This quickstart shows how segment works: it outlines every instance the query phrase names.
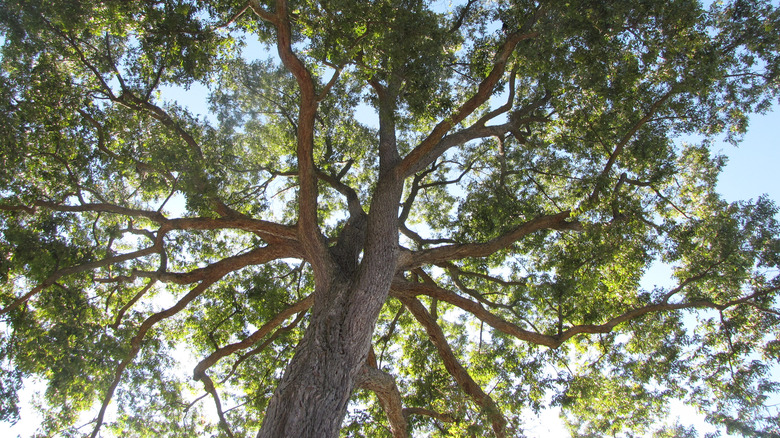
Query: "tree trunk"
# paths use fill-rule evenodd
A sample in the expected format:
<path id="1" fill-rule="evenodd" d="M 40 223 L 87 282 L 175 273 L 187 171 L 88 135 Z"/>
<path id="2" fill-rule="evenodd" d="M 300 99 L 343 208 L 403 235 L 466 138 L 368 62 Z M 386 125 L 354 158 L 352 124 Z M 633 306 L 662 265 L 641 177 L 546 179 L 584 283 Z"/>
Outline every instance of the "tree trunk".
<path id="1" fill-rule="evenodd" d="M 310 323 L 268 406 L 257 438 L 336 438 L 347 410 L 347 406 L 358 376 L 367 358 L 376 321 L 389 293 L 398 260 L 398 209 L 403 189 L 403 179 L 391 171 L 399 160 L 395 142 L 393 114 L 383 114 L 380 109 L 380 160 L 379 177 L 368 214 L 364 237 L 346 243 L 351 248 L 338 248 L 339 257 L 335 257 L 331 247 L 329 261 L 311 261 L 316 283 Z M 354 260 L 337 260 L 348 255 Z M 361 251 L 363 259 L 357 264 Z"/>
<path id="2" fill-rule="evenodd" d="M 402 188 L 401 183 L 393 182 L 378 187 L 373 202 L 369 213 L 365 241 L 353 242 L 359 248 L 364 248 L 363 258 L 356 272 L 347 273 L 342 267 L 332 269 L 324 276 L 318 276 L 321 282 L 316 287 L 310 323 L 269 404 L 258 438 L 305 437 L 320 438 L 337 437 L 358 375 L 366 361 L 371 344 L 374 327 L 380 311 L 388 296 L 395 270 L 398 254 L 398 205 Z"/>
<path id="3" fill-rule="evenodd" d="M 367 358 L 376 319 L 387 296 L 387 290 L 359 290 L 348 281 L 333 281 L 324 299 L 315 298 L 310 323 L 270 402 L 258 437 L 276 438 L 283 437 L 337 437 L 357 377 Z"/>

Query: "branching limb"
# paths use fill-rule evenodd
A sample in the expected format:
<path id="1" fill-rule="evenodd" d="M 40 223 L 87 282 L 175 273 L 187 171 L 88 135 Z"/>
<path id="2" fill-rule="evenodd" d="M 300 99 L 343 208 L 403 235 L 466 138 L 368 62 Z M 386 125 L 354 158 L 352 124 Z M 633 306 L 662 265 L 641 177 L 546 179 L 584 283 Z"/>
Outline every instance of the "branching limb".
<path id="1" fill-rule="evenodd" d="M 454 244 L 458 242 L 454 240 L 446 238 L 436 239 L 428 239 L 424 238 L 414 231 L 409 228 L 406 224 L 403 223 L 399 225 L 399 231 L 420 246 L 428 245 L 449 244 Z"/>
<path id="2" fill-rule="evenodd" d="M 61 269 L 54 272 L 50 276 L 27 293 L 13 301 L 11 304 L 0 310 L 0 315 L 3 315 L 19 307 L 41 291 L 51 286 L 62 277 L 92 270 L 118 263 L 136 259 L 157 253 L 162 250 L 162 242 L 159 238 L 152 246 L 136 251 L 106 258 L 92 262 Z"/>
<path id="3" fill-rule="evenodd" d="M 298 325 L 306 314 L 306 310 L 300 312 L 290 324 L 279 328 L 259 345 L 251 350 L 241 355 L 233 364 L 230 371 L 219 383 L 225 383 L 236 371 L 242 362 L 263 350 L 274 341 L 282 334 L 291 330 Z"/>
<path id="4" fill-rule="evenodd" d="M 69 205 L 56 202 L 44 201 L 34 201 L 30 206 L 16 205 L 0 204 L 0 210 L 9 211 L 24 211 L 33 215 L 40 208 L 62 212 L 82 212 L 111 213 L 133 217 L 142 217 L 157 223 L 163 223 L 168 219 L 160 212 L 125 207 L 113 204 L 105 203 L 83 203 L 76 205 Z"/>
<path id="5" fill-rule="evenodd" d="M 336 84 L 339 78 L 342 71 L 346 64 L 342 64 L 334 67 L 334 71 L 332 76 L 330 80 L 325 84 L 323 88 L 317 96 L 317 101 L 319 102 L 325 99 L 334 85 Z"/>
<path id="6" fill-rule="evenodd" d="M 137 332 L 130 342 L 130 350 L 115 371 L 114 379 L 105 394 L 103 400 L 101 407 L 95 421 L 95 425 L 90 438 L 96 438 L 103 423 L 106 410 L 120 381 L 124 371 L 130 363 L 134 360 L 141 348 L 141 344 L 147 332 L 157 323 L 178 313 L 220 278 L 228 272 L 216 273 L 193 288 L 173 306 L 163 311 L 154 314 L 149 317 L 142 323 Z"/>
<path id="7" fill-rule="evenodd" d="M 448 303 L 468 312 L 495 329 L 513 336 L 520 340 L 526 341 L 538 345 L 542 345 L 554 348 L 560 344 L 555 337 L 526 330 L 495 315 L 484 308 L 480 303 L 472 301 L 453 292 L 430 283 L 415 283 L 396 278 L 391 289 L 391 295 L 405 303 L 404 299 L 412 299 L 420 295 L 425 295 Z"/>
<path id="8" fill-rule="evenodd" d="M 40 207 L 51 211 L 85 213 L 111 213 L 131 217 L 144 218 L 161 225 L 160 231 L 164 233 L 173 230 L 204 230 L 233 229 L 254 232 L 271 243 L 281 241 L 291 242 L 297 240 L 297 231 L 295 227 L 262 220 L 253 219 L 242 215 L 235 215 L 225 218 L 185 218 L 169 219 L 159 211 L 152 211 L 126 207 L 108 203 L 83 203 L 72 205 L 47 201 L 35 201 L 29 206 L 18 205 L 0 204 L 0 211 L 24 211 L 31 214 L 35 213 Z"/>
<path id="9" fill-rule="evenodd" d="M 104 397 L 102 405 L 95 422 L 95 427 L 90 438 L 96 438 L 103 421 L 106 410 L 121 379 L 123 373 L 126 368 L 134 359 L 140 350 L 142 341 L 147 333 L 154 325 L 163 320 L 175 315 L 182 310 L 191 302 L 203 293 L 213 284 L 229 273 L 242 267 L 231 263 L 221 264 L 218 269 L 211 270 L 203 277 L 201 282 L 193 288 L 173 306 L 165 310 L 149 316 L 140 326 L 136 334 L 131 340 L 130 349 L 125 358 L 116 369 L 114 379 Z M 252 260 L 257 263 L 267 262 L 281 257 L 275 247 L 260 248 L 260 253 Z"/>
<path id="10" fill-rule="evenodd" d="M 698 300 L 672 304 L 664 303 L 649 305 L 628 311 L 600 325 L 580 325 L 572 327 L 564 331 L 561 335 L 557 336 L 557 343 L 556 347 L 567 340 L 579 334 L 591 334 L 608 333 L 614 329 L 619 324 L 638 318 L 647 314 L 660 312 L 700 308 L 708 308 L 721 311 L 743 304 L 748 305 L 754 305 L 752 301 L 778 291 L 780 287 L 774 287 L 762 291 L 758 291 L 746 296 L 720 304 L 714 302 L 710 300 Z"/>
<path id="11" fill-rule="evenodd" d="M 441 266 L 455 272 L 454 273 L 458 276 L 473 277 L 480 278 L 493 283 L 496 283 L 502 286 L 525 286 L 527 282 L 523 281 L 510 281 L 500 278 L 482 273 L 469 271 L 464 270 L 452 263 L 445 263 Z"/>
<path id="12" fill-rule="evenodd" d="M 367 364 L 363 366 L 356 380 L 356 386 L 369 390 L 375 393 L 379 399 L 381 405 L 387 416 L 392 433 L 393 438 L 405 438 L 409 437 L 407 420 L 403 413 L 403 406 L 400 392 L 392 375 Z"/>
<path id="13" fill-rule="evenodd" d="M 519 327 L 489 312 L 480 304 L 431 283 L 415 283 L 397 278 L 393 283 L 391 290 L 391 295 L 406 303 L 405 299 L 412 299 L 419 295 L 425 295 L 449 303 L 470 313 L 495 329 L 516 337 L 517 339 L 552 348 L 556 348 L 569 339 L 580 334 L 592 334 L 609 333 L 617 326 L 625 322 L 639 318 L 647 314 L 697 308 L 708 308 L 721 311 L 740 305 L 748 305 L 755 306 L 755 300 L 777 292 L 780 287 L 769 288 L 720 304 L 710 300 L 699 300 L 677 303 L 668 303 L 669 298 L 686 287 L 704 278 L 704 275 L 699 275 L 683 282 L 664 296 L 660 303 L 650 304 L 627 311 L 622 314 L 612 318 L 602 324 L 593 324 L 577 325 L 561 331 L 558 335 L 552 336 L 526 330 Z M 761 308 L 760 311 L 769 312 L 775 312 L 774 310 Z"/>
<path id="14" fill-rule="evenodd" d="M 205 373 L 201 377 L 201 381 L 204 383 L 205 391 L 212 395 L 217 413 L 220 420 L 219 422 L 220 426 L 230 438 L 235 438 L 226 419 L 223 412 L 220 400 L 219 395 L 210 377 Z"/>
<path id="15" fill-rule="evenodd" d="M 316 276 L 324 269 L 328 262 L 327 248 L 317 222 L 317 205 L 318 201 L 317 176 L 313 153 L 314 147 L 314 133 L 318 102 L 318 96 L 315 89 L 315 81 L 310 71 L 292 49 L 292 30 L 288 15 L 288 5 L 286 0 L 277 0 L 275 12 L 271 14 L 262 7 L 257 0 L 250 0 L 250 6 L 257 16 L 273 24 L 277 30 L 277 50 L 284 65 L 295 78 L 300 90 L 300 97 L 297 130 L 297 148 L 296 153 L 298 165 L 299 189 L 299 220 L 298 225 L 304 249 L 309 257 Z"/>
<path id="16" fill-rule="evenodd" d="M 114 323 L 110 326 L 114 328 L 114 330 L 118 328 L 125 313 L 139 300 L 151 289 L 156 282 L 155 280 L 150 280 L 147 284 L 132 297 L 117 313 L 114 319 Z"/>
<path id="17" fill-rule="evenodd" d="M 250 4 L 248 3 L 243 6 L 241 10 L 233 15 L 224 23 L 217 24 L 211 27 L 212 30 L 223 28 L 225 28 L 229 26 L 235 22 L 250 8 Z"/>
<path id="18" fill-rule="evenodd" d="M 450 33 L 458 31 L 462 26 L 466 18 L 470 12 L 472 5 L 478 1 L 476 0 L 468 0 L 467 4 L 462 6 L 458 8 L 458 14 L 449 30 Z"/>
<path id="19" fill-rule="evenodd" d="M 253 219 L 243 215 L 239 216 L 233 216 L 226 218 L 180 218 L 167 220 L 161 229 L 166 232 L 170 230 L 209 230 L 230 229 L 246 231 L 254 233 L 271 244 L 279 244 L 287 246 L 291 249 L 297 248 L 298 234 L 295 226 L 284 225 L 268 221 Z M 299 250 L 295 249 L 299 256 L 304 256 Z"/>
<path id="20" fill-rule="evenodd" d="M 440 164 L 436 162 L 432 163 L 429 168 L 414 175 L 407 199 L 403 202 L 401 212 L 399 216 L 399 231 L 412 240 L 420 247 L 426 245 L 448 243 L 453 244 L 458 242 L 451 239 L 425 239 L 406 225 L 412 207 L 420 191 L 430 187 L 440 186 L 458 183 L 473 169 L 475 162 L 471 160 L 465 167 L 458 177 L 452 180 L 440 181 L 435 181 L 428 183 L 422 182 L 428 175 L 436 170 Z"/>
<path id="21" fill-rule="evenodd" d="M 599 176 L 599 180 L 607 176 L 611 170 L 619 156 L 626 146 L 639 130 L 649 122 L 662 106 L 676 91 L 673 86 L 669 91 L 659 98 L 648 110 L 646 114 L 629 129 L 619 141 L 610 155 L 607 162 Z M 597 201 L 603 187 L 602 183 L 598 182 L 591 195 L 587 199 L 586 204 L 590 204 Z"/>
<path id="22" fill-rule="evenodd" d="M 342 182 L 338 176 L 335 177 L 324 172 L 318 170 L 317 173 L 318 178 L 324 181 L 340 193 L 346 197 L 348 210 L 351 216 L 355 217 L 364 214 L 363 209 L 356 191 L 353 188 Z"/>
<path id="23" fill-rule="evenodd" d="M 132 275 L 136 277 L 149 278 L 167 283 L 182 284 L 189 284 L 201 281 L 206 278 L 210 277 L 215 272 L 232 271 L 237 270 L 250 265 L 263 263 L 268 260 L 268 255 L 270 251 L 274 252 L 276 256 L 273 258 L 281 258 L 289 254 L 278 246 L 256 248 L 246 253 L 233 256 L 227 257 L 205 267 L 196 269 L 185 273 L 178 273 L 153 271 L 146 271 L 134 270 Z"/>
<path id="24" fill-rule="evenodd" d="M 398 321 L 406 309 L 401 305 L 390 323 L 387 331 L 380 339 L 384 344 L 380 353 L 378 360 L 379 364 L 374 364 L 375 367 L 380 368 L 382 364 L 383 359 L 388 346 L 389 341 L 395 331 Z M 373 353 L 373 350 L 370 351 Z"/>
<path id="25" fill-rule="evenodd" d="M 415 298 L 406 296 L 399 299 L 422 325 L 438 352 L 447 370 L 453 377 L 458 384 L 474 401 L 480 407 L 490 420 L 496 437 L 501 438 L 506 437 L 506 428 L 507 422 L 499 408 L 493 400 L 473 379 L 465 368 L 460 364 L 448 343 L 440 326 L 436 323 L 420 301 Z"/>
<path id="26" fill-rule="evenodd" d="M 538 36 L 538 32 L 530 32 L 524 29 L 520 31 L 510 34 L 501 46 L 495 58 L 493 67 L 489 74 L 483 79 L 474 95 L 459 107 L 448 117 L 435 126 L 430 134 L 403 159 L 398 168 L 398 173 L 405 177 L 415 173 L 434 160 L 438 155 L 431 153 L 449 131 L 464 120 L 489 99 L 499 81 L 505 72 L 509 58 L 517 45 L 522 41 Z M 530 27 L 536 19 L 535 15 L 524 27 Z"/>
<path id="27" fill-rule="evenodd" d="M 650 182 L 646 182 L 637 180 L 630 178 L 626 178 L 625 181 L 626 183 L 634 186 L 643 187 L 647 187 L 651 189 L 660 199 L 669 205 L 684 217 L 687 219 L 692 219 L 687 213 L 677 206 L 674 202 L 664 195 L 662 194 L 660 190 L 653 186 Z"/>
<path id="28" fill-rule="evenodd" d="M 578 231 L 582 230 L 582 225 L 575 221 L 568 221 L 571 212 L 567 210 L 556 214 L 540 216 L 524 223 L 507 233 L 484 243 L 471 243 L 447 245 L 431 249 L 403 253 L 402 258 L 399 262 L 401 271 L 411 269 L 424 265 L 442 263 L 467 257 L 485 257 L 509 246 L 524 237 L 532 233 L 543 230 L 556 230 L 560 231 L 567 230 Z"/>
<path id="29" fill-rule="evenodd" d="M 447 271 L 456 287 L 461 291 L 473 297 L 483 304 L 493 307 L 498 307 L 507 308 L 508 306 L 488 300 L 482 293 L 465 285 L 461 279 L 461 272 L 453 263 L 446 263 Z M 487 276 L 485 277 L 492 278 Z"/>
<path id="30" fill-rule="evenodd" d="M 281 18 L 276 14 L 272 13 L 268 11 L 262 6 L 258 0 L 250 0 L 248 3 L 253 12 L 259 17 L 264 20 L 278 26 L 281 20 Z"/>
<path id="31" fill-rule="evenodd" d="M 272 330 L 281 325 L 284 321 L 297 313 L 307 310 L 314 303 L 314 297 L 311 295 L 302 300 L 289 306 L 274 317 L 252 334 L 243 340 L 220 348 L 198 363 L 194 369 L 193 373 L 194 379 L 199 380 L 205 371 L 222 358 L 237 351 L 248 348 L 269 334 Z"/>

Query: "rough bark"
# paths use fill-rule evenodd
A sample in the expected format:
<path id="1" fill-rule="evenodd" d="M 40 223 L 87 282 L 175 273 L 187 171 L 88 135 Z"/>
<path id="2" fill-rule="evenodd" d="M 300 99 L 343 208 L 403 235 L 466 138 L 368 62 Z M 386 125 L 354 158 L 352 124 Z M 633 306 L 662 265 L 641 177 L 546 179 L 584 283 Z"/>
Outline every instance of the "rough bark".
<path id="1" fill-rule="evenodd" d="M 348 401 L 354 388 L 358 375 L 366 361 L 375 322 L 382 305 L 387 296 L 388 284 L 377 284 L 364 288 L 345 279 L 335 279 L 328 290 L 318 293 L 312 310 L 311 321 L 293 359 L 288 366 L 270 402 L 262 427 L 257 437 L 336 437 L 346 412 Z"/>
<path id="2" fill-rule="evenodd" d="M 402 185 L 389 179 L 387 184 L 380 185 L 374 195 L 367 226 L 368 232 L 362 261 L 354 275 L 346 276 L 342 267 L 334 267 L 327 276 L 327 286 L 318 285 L 309 325 L 271 400 L 258 437 L 336 437 L 346 412 L 347 404 L 369 352 L 376 319 L 388 295 L 398 257 L 397 218 Z"/>

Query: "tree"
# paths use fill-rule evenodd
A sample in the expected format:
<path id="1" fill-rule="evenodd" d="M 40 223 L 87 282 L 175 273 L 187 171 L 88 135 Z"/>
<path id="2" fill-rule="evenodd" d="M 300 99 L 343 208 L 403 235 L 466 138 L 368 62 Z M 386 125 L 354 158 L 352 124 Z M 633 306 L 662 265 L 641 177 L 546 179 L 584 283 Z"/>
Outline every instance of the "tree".
<path id="1" fill-rule="evenodd" d="M 749 113 L 766 111 L 778 94 L 780 12 L 768 2 L 743 0 L 703 8 L 697 1 L 469 0 L 450 8 L 421 0 L 46 1 L 7 1 L 0 12 L 3 46 L 0 192 L 2 365 L 0 420 L 18 419 L 17 393 L 26 377 L 38 376 L 46 380 L 44 434 L 147 436 L 298 436 L 521 436 L 523 411 L 561 405 L 575 436 L 649 432 L 696 434 L 680 424 L 659 426 L 670 400 L 680 399 L 699 408 L 709 421 L 748 436 L 780 436 L 778 411 L 766 402 L 778 390 L 780 245 L 776 206 L 768 199 L 727 204 L 713 190 L 725 158 L 710 153 L 711 140 L 722 134 L 735 143 L 747 127 Z M 171 89 L 199 90 L 206 86 L 212 116 L 200 117 L 165 96 Z M 673 286 L 648 288 L 641 279 L 659 261 L 673 267 Z M 182 370 L 173 359 L 187 351 L 196 359 L 194 370 Z M 256 38 L 273 50 L 246 53 Z M 204 420 L 204 395 L 219 421 Z M 355 114 L 368 111 L 375 113 L 376 127 Z"/>

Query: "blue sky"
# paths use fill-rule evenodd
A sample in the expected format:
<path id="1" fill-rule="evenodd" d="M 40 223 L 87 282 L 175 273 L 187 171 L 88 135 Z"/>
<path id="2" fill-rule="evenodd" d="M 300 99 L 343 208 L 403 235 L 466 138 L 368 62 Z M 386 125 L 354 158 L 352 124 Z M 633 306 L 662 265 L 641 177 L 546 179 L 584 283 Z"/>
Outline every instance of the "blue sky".
<path id="1" fill-rule="evenodd" d="M 718 191 L 722 193 L 727 201 L 755 199 L 762 195 L 766 194 L 777 203 L 780 203 L 780 105 L 776 105 L 773 112 L 762 115 L 754 115 L 751 120 L 748 132 L 739 146 L 735 147 L 726 143 L 719 143 L 715 145 L 715 152 L 719 151 L 730 158 L 724 171 L 719 178 Z"/>

